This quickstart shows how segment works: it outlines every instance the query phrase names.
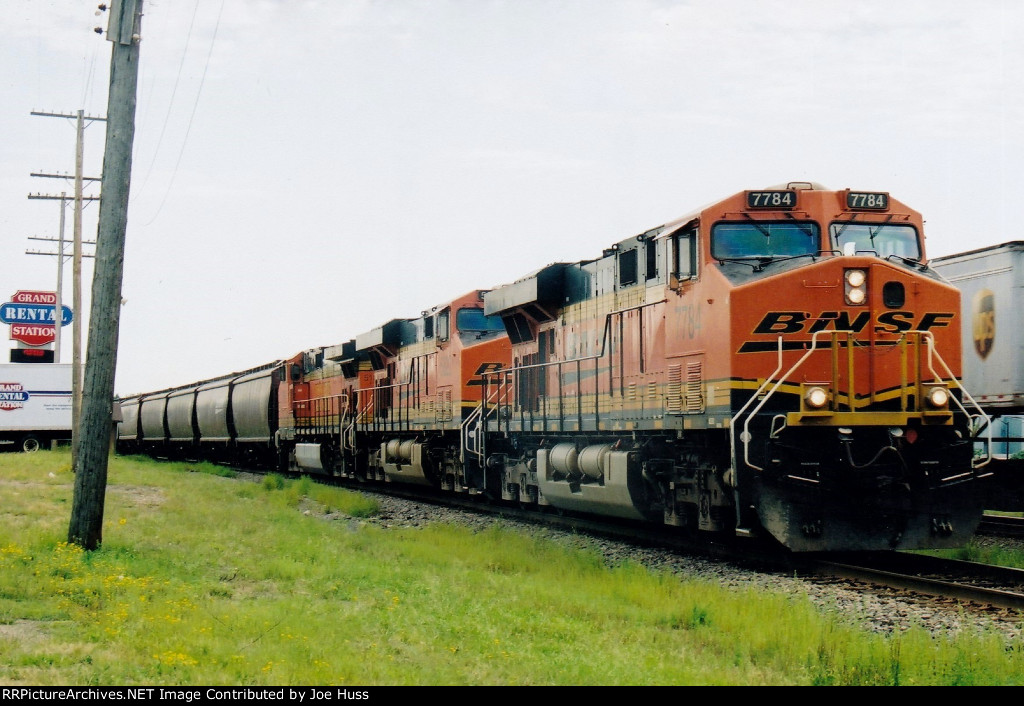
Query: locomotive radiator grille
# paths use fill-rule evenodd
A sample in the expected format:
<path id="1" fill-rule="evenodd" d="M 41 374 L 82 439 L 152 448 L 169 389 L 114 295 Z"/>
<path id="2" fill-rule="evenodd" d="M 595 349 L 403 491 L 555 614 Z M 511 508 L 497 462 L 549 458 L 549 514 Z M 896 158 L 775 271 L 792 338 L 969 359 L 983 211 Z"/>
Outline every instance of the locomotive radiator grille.
<path id="1" fill-rule="evenodd" d="M 666 405 L 666 410 L 670 413 L 678 413 L 683 410 L 682 389 L 682 368 L 681 364 L 672 364 L 668 366 L 668 383 Z"/>
<path id="2" fill-rule="evenodd" d="M 702 365 L 701 361 L 687 362 L 686 382 L 685 411 L 689 413 L 700 413 L 704 411 L 703 378 Z"/>

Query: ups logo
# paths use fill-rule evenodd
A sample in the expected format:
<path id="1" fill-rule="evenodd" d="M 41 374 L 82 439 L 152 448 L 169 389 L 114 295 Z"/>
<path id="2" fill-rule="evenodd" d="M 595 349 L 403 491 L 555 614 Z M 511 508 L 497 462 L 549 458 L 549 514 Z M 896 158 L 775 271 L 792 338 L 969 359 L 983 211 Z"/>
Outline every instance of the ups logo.
<path id="1" fill-rule="evenodd" d="M 995 327 L 994 293 L 987 289 L 982 289 L 974 295 L 972 303 L 972 321 L 973 339 L 975 350 L 982 359 L 986 359 L 992 349 L 994 343 Z"/>

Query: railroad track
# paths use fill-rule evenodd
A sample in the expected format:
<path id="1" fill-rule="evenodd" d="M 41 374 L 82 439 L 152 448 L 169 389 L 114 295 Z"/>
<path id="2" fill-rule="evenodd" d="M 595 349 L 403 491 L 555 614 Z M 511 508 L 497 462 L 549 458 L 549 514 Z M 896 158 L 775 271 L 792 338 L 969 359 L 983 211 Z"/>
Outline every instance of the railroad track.
<path id="1" fill-rule="evenodd" d="M 855 555 L 823 557 L 809 562 L 805 568 L 816 575 L 866 582 L 901 590 L 1017 611 L 1024 611 L 1024 569 L 1018 569 L 895 551 L 891 552 L 871 552 Z"/>
<path id="2" fill-rule="evenodd" d="M 982 535 L 1015 538 L 1024 538 L 1024 517 L 1004 516 L 1000 515 L 984 514 L 978 529 L 977 533 Z"/>

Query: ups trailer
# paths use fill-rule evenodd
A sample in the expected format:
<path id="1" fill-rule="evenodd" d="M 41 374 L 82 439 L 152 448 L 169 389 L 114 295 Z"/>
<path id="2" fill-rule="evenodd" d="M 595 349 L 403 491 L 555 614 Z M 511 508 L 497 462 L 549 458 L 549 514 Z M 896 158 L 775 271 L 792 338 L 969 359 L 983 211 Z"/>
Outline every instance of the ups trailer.
<path id="1" fill-rule="evenodd" d="M 1021 324 L 1024 313 L 1024 241 L 1014 241 L 933 259 L 929 264 L 962 293 L 963 382 L 966 389 L 991 416 L 1024 413 L 1024 328 Z"/>

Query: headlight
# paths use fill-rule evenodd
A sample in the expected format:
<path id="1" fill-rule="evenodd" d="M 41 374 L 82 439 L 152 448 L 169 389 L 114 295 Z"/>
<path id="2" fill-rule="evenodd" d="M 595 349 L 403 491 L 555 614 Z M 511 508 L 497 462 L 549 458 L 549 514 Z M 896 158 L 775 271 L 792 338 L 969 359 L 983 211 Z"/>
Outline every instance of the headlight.
<path id="1" fill-rule="evenodd" d="M 927 399 L 929 404 L 935 408 L 944 408 L 948 405 L 949 399 L 949 392 L 947 388 L 939 386 L 931 388 L 927 393 Z"/>
<path id="2" fill-rule="evenodd" d="M 804 400 L 806 405 L 811 408 L 818 409 L 823 408 L 828 402 L 829 397 L 828 392 L 825 388 L 818 386 L 813 386 L 806 389 L 804 393 Z"/>
<path id="3" fill-rule="evenodd" d="M 847 304 L 860 305 L 865 303 L 867 296 L 866 285 L 867 273 L 861 269 L 850 269 L 845 271 L 845 295 Z"/>

